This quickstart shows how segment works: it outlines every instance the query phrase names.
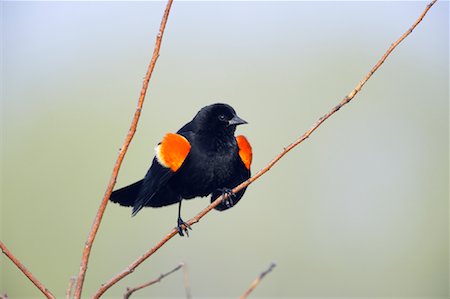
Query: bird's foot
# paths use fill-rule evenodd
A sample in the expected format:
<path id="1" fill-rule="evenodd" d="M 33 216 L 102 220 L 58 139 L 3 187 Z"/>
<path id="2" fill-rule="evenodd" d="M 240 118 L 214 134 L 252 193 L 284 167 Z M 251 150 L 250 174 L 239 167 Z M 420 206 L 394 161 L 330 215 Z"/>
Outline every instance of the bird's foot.
<path id="1" fill-rule="evenodd" d="M 236 198 L 236 194 L 232 191 L 232 189 L 227 188 L 223 188 L 224 189 L 221 189 L 223 198 L 222 203 L 228 208 L 230 208 L 234 206 L 234 198 Z"/>
<path id="2" fill-rule="evenodd" d="M 183 221 L 181 217 L 179 217 L 177 221 L 177 225 L 176 230 L 177 228 L 178 233 L 180 236 L 184 236 L 184 233 L 186 233 L 186 236 L 189 237 L 189 230 L 192 230 L 191 226 L 186 222 Z"/>

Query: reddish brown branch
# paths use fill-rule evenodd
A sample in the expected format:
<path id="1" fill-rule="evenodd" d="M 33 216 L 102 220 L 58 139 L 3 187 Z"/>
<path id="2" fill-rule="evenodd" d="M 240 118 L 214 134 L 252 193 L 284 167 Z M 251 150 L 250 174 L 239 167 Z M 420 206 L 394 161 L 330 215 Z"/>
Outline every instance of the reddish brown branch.
<path id="1" fill-rule="evenodd" d="M 36 277 L 28 270 L 26 268 L 7 248 L 0 240 L 0 247 L 3 253 L 4 254 L 16 265 L 33 284 L 48 298 L 50 298 L 54 299 L 55 297 L 49 290 L 38 281 Z M 5 293 L 5 298 L 7 298 L 6 294 Z"/>
<path id="2" fill-rule="evenodd" d="M 175 227 L 170 233 L 165 236 L 162 240 L 151 249 L 136 260 L 136 261 L 131 264 L 124 270 L 109 281 L 101 286 L 99 290 L 94 294 L 93 299 L 98 298 L 101 296 L 113 285 L 129 274 L 133 272 L 136 267 L 137 267 L 144 261 L 152 255 L 168 241 L 178 233 L 177 229 Z"/>
<path id="3" fill-rule="evenodd" d="M 166 273 L 162 274 L 156 279 L 150 281 L 134 288 L 127 288 L 127 290 L 125 294 L 123 296 L 124 299 L 128 299 L 133 293 L 137 291 L 150 286 L 161 281 L 162 279 L 171 274 L 181 269 L 184 265 L 182 262 L 181 264 L 180 264 L 170 271 Z"/>
<path id="4" fill-rule="evenodd" d="M 244 293 L 240 298 L 241 299 L 246 299 L 250 294 L 258 285 L 264 277 L 274 269 L 276 265 L 275 263 L 271 263 L 271 264 L 268 269 L 261 273 L 258 278 L 253 281 L 250 286 Z"/>
<path id="5" fill-rule="evenodd" d="M 432 6 L 437 0 L 434 0 L 428 4 L 420 16 L 408 30 L 390 46 L 386 52 L 364 78 L 355 88 L 355 89 L 346 96 L 334 107 L 330 111 L 324 115 L 307 131 L 298 139 L 288 146 L 265 167 L 252 177 L 239 185 L 232 190 L 235 193 L 246 187 L 258 179 L 267 172 L 286 154 L 305 140 L 324 122 L 341 108 L 350 102 L 354 97 L 362 88 L 364 85 L 379 68 L 396 47 L 411 33 L 422 20 Z M 134 269 L 152 255 L 173 237 L 177 234 L 177 229 L 172 229 L 169 233 L 152 248 L 137 259 L 124 270 L 107 282 L 103 284 L 93 297 L 94 298 L 98 298 L 113 285 L 126 276 L 134 271 Z M 223 200 L 228 196 L 227 194 L 219 197 L 207 207 L 187 222 L 191 226 L 196 223 L 219 204 Z"/>
<path id="6" fill-rule="evenodd" d="M 173 0 L 168 0 L 164 14 L 161 23 L 158 35 L 157 34 L 153 55 L 146 74 L 143 84 L 135 113 L 132 121 L 131 126 L 120 151 L 105 193 L 101 201 L 101 203 L 96 215 L 83 251 L 80 267 L 75 289 L 74 298 L 79 299 L 81 295 L 91 250 L 94 241 L 110 196 L 115 185 L 119 170 L 130 143 L 135 133 L 143 105 L 148 86 L 148 84 L 157 60 L 159 56 L 159 52 L 165 28 L 170 10 Z"/>

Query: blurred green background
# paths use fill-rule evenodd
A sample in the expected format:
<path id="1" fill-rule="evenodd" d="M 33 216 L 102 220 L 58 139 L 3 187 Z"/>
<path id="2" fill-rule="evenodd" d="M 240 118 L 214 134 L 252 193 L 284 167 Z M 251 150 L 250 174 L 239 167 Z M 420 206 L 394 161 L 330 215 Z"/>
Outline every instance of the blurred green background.
<path id="1" fill-rule="evenodd" d="M 449 276 L 449 2 L 439 1 L 409 38 L 404 41 L 350 104 L 336 114 L 306 141 L 249 188 L 243 200 L 231 210 L 221 213 L 213 211 L 195 226 L 189 239 L 176 237 L 137 270 L 106 293 L 105 298 L 120 298 L 127 286 L 137 286 L 184 261 L 188 264 L 193 298 L 237 298 L 273 260 L 278 266 L 253 293 L 253 297 L 273 297 L 318 298 L 323 297 L 448 298 Z M 166 2 L 26 2 L 2 1 L 1 239 L 56 296 L 63 297 L 70 277 L 78 273 L 82 249 L 121 145 L 128 130 Z M 165 132 L 177 130 L 205 105 L 218 101 L 230 103 L 249 124 L 237 130 L 251 140 L 254 152 L 254 174 L 353 89 L 395 39 L 399 37 L 424 10 L 425 2 L 174 2 L 159 58 L 150 86 L 139 127 L 120 172 L 117 188 L 142 178 L 153 156 L 153 149 Z M 177 206 L 145 210 L 131 219 L 130 210 L 111 204 L 107 208 L 91 257 L 83 295 L 88 298 L 105 282 L 152 246 L 176 224 Z M 0 291 L 14 298 L 36 298 L 42 295 L 3 255 L 0 259 Z M 181 271 L 134 296 L 152 298 L 184 298 L 183 279 Z M 185 202 L 183 216 L 188 220 L 209 203 L 207 198 Z"/>

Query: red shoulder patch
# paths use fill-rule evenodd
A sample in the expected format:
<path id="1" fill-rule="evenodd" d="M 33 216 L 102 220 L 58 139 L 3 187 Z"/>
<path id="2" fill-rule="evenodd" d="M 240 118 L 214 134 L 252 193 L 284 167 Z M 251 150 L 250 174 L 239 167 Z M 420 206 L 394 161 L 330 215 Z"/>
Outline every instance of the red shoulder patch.
<path id="1" fill-rule="evenodd" d="M 183 163 L 189 152 L 191 147 L 189 142 L 186 138 L 181 135 L 172 133 L 167 133 L 164 137 L 162 141 L 155 149 L 157 161 L 163 166 L 170 169 L 175 172 L 180 168 Z"/>
<path id="2" fill-rule="evenodd" d="M 250 170 L 250 168 L 252 160 L 252 148 L 245 136 L 241 135 L 240 135 L 236 137 L 239 149 L 239 155 L 242 161 L 247 169 Z"/>

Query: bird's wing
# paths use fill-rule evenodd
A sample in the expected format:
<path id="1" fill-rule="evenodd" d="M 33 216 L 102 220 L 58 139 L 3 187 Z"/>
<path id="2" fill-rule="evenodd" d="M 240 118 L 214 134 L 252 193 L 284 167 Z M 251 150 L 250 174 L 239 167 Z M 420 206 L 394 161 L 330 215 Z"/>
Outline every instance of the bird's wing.
<path id="1" fill-rule="evenodd" d="M 164 136 L 163 140 L 159 143 L 155 149 L 156 155 L 143 181 L 141 190 L 133 208 L 133 215 L 137 214 L 143 207 L 148 205 L 152 206 L 151 202 L 157 192 L 166 186 L 169 180 L 178 170 L 184 162 L 190 151 L 191 146 L 188 140 L 180 134 L 169 133 Z"/>
<path id="2" fill-rule="evenodd" d="M 240 136 L 236 136 L 236 138 L 239 150 L 239 155 L 243 163 L 248 170 L 250 170 L 250 168 L 252 160 L 252 148 L 246 137 L 242 135 L 238 135 Z"/>

